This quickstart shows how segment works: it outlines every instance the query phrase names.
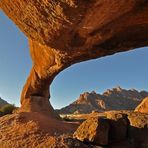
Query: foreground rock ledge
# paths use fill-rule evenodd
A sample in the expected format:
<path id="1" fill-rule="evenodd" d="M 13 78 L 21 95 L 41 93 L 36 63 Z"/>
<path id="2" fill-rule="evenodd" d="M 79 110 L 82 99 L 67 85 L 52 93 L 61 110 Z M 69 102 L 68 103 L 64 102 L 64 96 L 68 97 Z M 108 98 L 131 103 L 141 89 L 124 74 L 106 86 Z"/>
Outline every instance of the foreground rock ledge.
<path id="1" fill-rule="evenodd" d="M 68 123 L 55 120 L 43 115 L 42 113 L 42 115 L 38 113 L 22 113 L 24 112 L 16 114 L 8 115 L 1 117 L 0 122 L 0 147 L 3 148 L 18 148 L 27 147 L 32 148 L 36 147 L 39 148 L 44 147 L 55 148 L 53 147 L 60 148 L 62 147 L 67 148 L 73 148 L 73 146 L 79 147 L 83 147 L 85 148 L 85 145 L 77 140 L 70 138 L 73 136 L 70 136 L 76 128 L 77 124 L 72 123 Z"/>
<path id="2" fill-rule="evenodd" d="M 56 148 L 96 148 L 96 145 L 103 145 L 103 147 L 114 148 L 147 148 L 148 146 L 148 114 L 140 113 L 136 112 L 124 111 L 110 111 L 103 114 L 97 113 L 88 115 L 88 119 L 82 123 L 78 128 L 78 123 L 69 123 L 62 121 L 56 120 L 39 113 L 33 113 L 33 112 L 8 115 L 1 117 L 0 122 L 0 144 L 1 148 L 11 148 L 16 147 L 14 148 L 27 147 L 32 148 L 36 147 L 39 148 L 43 147 Z M 73 138 L 73 132 L 75 138 Z"/>
<path id="3" fill-rule="evenodd" d="M 78 139 L 83 142 L 99 146 L 104 146 L 108 148 L 147 148 L 148 146 L 148 118 L 148 114 L 140 113 L 141 112 L 121 111 L 108 111 L 107 113 L 106 111 L 102 117 L 100 113 L 94 113 L 90 115 L 90 117 L 80 125 L 73 135 L 75 137 L 74 138 Z"/>

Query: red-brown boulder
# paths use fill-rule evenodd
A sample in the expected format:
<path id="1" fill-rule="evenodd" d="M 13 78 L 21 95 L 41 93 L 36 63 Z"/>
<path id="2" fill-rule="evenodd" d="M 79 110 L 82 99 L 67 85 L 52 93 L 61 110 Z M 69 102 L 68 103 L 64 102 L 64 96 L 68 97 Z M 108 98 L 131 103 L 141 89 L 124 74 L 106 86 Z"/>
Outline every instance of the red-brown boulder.
<path id="1" fill-rule="evenodd" d="M 110 127 L 109 132 L 109 142 L 111 143 L 115 142 L 122 141 L 126 140 L 127 136 L 127 134 L 129 123 L 128 119 L 126 114 L 115 112 L 108 112 L 107 115 L 108 120 L 109 118 L 109 123 Z"/>
<path id="2" fill-rule="evenodd" d="M 90 118 L 83 122 L 78 128 L 75 132 L 73 136 L 77 139 L 84 142 L 88 142 L 93 144 L 96 145 L 108 145 L 108 137 L 109 125 L 108 120 L 107 120 L 103 118 L 97 117 L 94 117 Z"/>

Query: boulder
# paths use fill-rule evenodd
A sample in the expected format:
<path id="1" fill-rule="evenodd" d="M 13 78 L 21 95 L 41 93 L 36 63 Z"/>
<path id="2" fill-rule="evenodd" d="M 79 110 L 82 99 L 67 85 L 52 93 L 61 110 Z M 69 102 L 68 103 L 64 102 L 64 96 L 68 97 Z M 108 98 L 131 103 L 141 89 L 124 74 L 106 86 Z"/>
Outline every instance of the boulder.
<path id="1" fill-rule="evenodd" d="M 110 125 L 109 134 L 109 143 L 118 142 L 118 141 L 122 141 L 126 140 L 127 136 L 127 132 L 129 124 L 129 122 L 126 114 L 121 113 L 112 111 L 113 112 L 108 112 L 106 115 Z"/>
<path id="2" fill-rule="evenodd" d="M 75 138 L 79 140 L 87 143 L 91 143 L 95 145 L 100 145 L 105 146 L 103 145 L 108 145 L 108 137 L 109 125 L 108 120 L 107 120 L 103 118 L 97 117 L 93 117 L 91 118 L 90 118 L 83 122 L 78 128 L 75 132 L 73 136 Z"/>
<path id="3" fill-rule="evenodd" d="M 130 125 L 128 129 L 128 139 L 131 144 L 136 148 L 147 148 L 148 146 L 148 114 L 141 113 L 137 112 L 133 112 L 128 115 L 129 122 L 130 120 Z"/>
<path id="4" fill-rule="evenodd" d="M 147 98 L 143 99 L 141 103 L 135 108 L 135 112 L 139 112 L 148 114 L 148 97 L 145 97 Z"/>

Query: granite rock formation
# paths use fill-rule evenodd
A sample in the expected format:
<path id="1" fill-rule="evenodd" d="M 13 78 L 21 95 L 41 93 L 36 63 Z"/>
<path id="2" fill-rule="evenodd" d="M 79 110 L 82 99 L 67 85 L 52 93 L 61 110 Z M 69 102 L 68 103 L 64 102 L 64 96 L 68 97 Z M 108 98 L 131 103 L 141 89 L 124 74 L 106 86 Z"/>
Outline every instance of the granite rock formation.
<path id="1" fill-rule="evenodd" d="M 109 122 L 105 119 L 98 117 L 93 117 L 91 118 L 90 118 L 83 122 L 78 128 L 75 132 L 73 136 L 75 138 L 81 141 L 86 142 L 93 143 L 95 145 L 108 145 L 108 138 L 109 126 Z"/>
<path id="2" fill-rule="evenodd" d="M 90 117 L 80 125 L 73 135 L 74 137 L 75 138 L 85 143 L 89 143 L 94 145 L 111 147 L 116 148 L 144 148 L 148 147 L 148 140 L 147 142 L 148 136 L 148 115 L 143 113 L 128 112 L 114 111 L 109 111 L 111 112 L 106 112 L 106 114 L 104 117 L 96 114 L 95 113 L 93 117 Z"/>
<path id="3" fill-rule="evenodd" d="M 140 104 L 135 108 L 135 112 L 147 113 L 148 115 L 148 97 L 144 98 Z"/>
<path id="4" fill-rule="evenodd" d="M 89 93 L 90 92 L 85 92 L 78 97 L 78 99 L 69 105 L 65 107 L 58 110 L 57 109 L 58 113 L 63 114 L 75 114 L 82 113 L 80 114 L 86 113 L 90 113 L 93 111 L 97 111 L 102 112 L 112 110 L 134 110 L 140 103 L 143 99 L 144 98 L 148 96 L 148 92 L 146 91 L 138 91 L 134 89 L 131 89 L 127 90 L 120 87 L 117 87 L 112 89 L 107 89 L 103 94 L 99 94 L 93 91 Z"/>
<path id="5" fill-rule="evenodd" d="M 83 61 L 113 54 L 119 52 L 131 50 L 138 47 L 148 46 L 148 0 L 129 0 L 125 1 L 113 0 L 72 0 L 35 0 L 0 0 L 0 7 L 5 13 L 25 34 L 29 40 L 31 54 L 33 62 L 33 66 L 27 81 L 22 92 L 21 101 L 21 111 L 26 112 L 40 112 L 58 118 L 58 115 L 55 113 L 48 100 L 50 96 L 49 87 L 55 77 L 59 72 L 73 64 Z"/>

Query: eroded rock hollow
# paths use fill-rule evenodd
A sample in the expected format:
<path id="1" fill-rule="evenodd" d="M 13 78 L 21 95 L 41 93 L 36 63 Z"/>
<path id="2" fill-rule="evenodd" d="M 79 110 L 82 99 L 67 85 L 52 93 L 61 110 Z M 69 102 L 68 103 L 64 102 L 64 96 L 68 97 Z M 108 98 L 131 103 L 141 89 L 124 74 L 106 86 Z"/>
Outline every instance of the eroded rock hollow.
<path id="1" fill-rule="evenodd" d="M 54 111 L 48 100 L 50 97 L 49 87 L 56 75 L 61 71 L 75 63 L 104 56 L 113 54 L 117 52 L 126 51 L 139 47 L 148 46 L 148 0 L 74 0 L 0 0 L 0 7 L 4 12 L 25 34 L 28 38 L 30 47 L 30 51 L 33 63 L 33 66 L 27 81 L 23 89 L 21 97 L 21 111 L 29 112 L 33 111 L 48 114 L 52 117 L 58 118 L 58 116 Z"/>

